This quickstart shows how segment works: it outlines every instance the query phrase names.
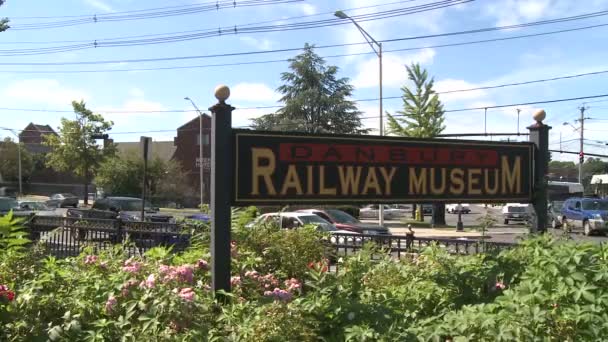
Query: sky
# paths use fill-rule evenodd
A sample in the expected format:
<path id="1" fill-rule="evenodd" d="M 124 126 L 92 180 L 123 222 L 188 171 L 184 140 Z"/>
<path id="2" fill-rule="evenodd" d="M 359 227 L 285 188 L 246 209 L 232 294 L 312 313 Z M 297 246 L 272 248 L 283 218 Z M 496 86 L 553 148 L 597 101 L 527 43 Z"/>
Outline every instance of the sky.
<path id="1" fill-rule="evenodd" d="M 221 83 L 232 88 L 229 103 L 237 108 L 233 114 L 233 127 L 246 127 L 252 118 L 273 112 L 272 108 L 258 108 L 278 105 L 280 95 L 274 90 L 282 84 L 281 73 L 289 70 L 287 61 L 299 51 L 271 52 L 275 50 L 301 48 L 306 43 L 322 46 L 365 42 L 362 35 L 350 21 L 313 29 L 266 32 L 245 32 L 245 28 L 332 19 L 334 10 L 343 10 L 350 16 L 368 14 L 434 3 L 441 0 L 309 0 L 246 6 L 251 0 L 234 1 L 235 5 L 193 14 L 136 20 L 90 22 L 93 17 L 133 15 L 144 9 L 195 4 L 216 5 L 214 0 L 63 0 L 51 1 L 29 0 L 8 0 L 0 9 L 0 16 L 9 18 L 13 28 L 0 34 L 0 127 L 22 129 L 30 122 L 58 127 L 62 117 L 73 118 L 70 101 L 83 99 L 89 107 L 115 123 L 110 136 L 116 141 L 137 141 L 142 134 L 158 140 L 173 140 L 176 129 L 197 115 L 184 97 L 189 96 L 204 111 L 216 102 L 212 90 Z M 383 89 L 385 98 L 401 96 L 401 87 L 408 84 L 405 64 L 420 63 L 435 80 L 435 89 L 440 92 L 506 84 L 608 70 L 608 45 L 604 44 L 608 31 L 608 15 L 601 14 L 594 18 L 489 32 L 383 42 Z M 524 85 L 439 95 L 446 108 L 446 133 L 517 132 L 520 108 L 519 132 L 532 123 L 532 113 L 542 107 L 547 113 L 546 123 L 551 124 L 550 148 L 562 150 L 578 151 L 579 107 L 586 106 L 585 149 L 588 153 L 608 154 L 608 97 L 571 101 L 509 107 L 483 110 L 448 112 L 455 109 L 487 107 L 608 94 L 608 72 L 595 75 Z M 535 22 L 608 10 L 608 0 L 477 0 L 434 10 L 359 23 L 375 40 L 382 41 Z M 356 44 L 315 50 L 329 64 L 339 66 L 339 76 L 349 78 L 355 89 L 352 99 L 378 99 L 378 59 L 368 44 Z M 155 34 L 184 35 L 194 30 L 221 30 L 222 34 L 186 41 L 132 46 L 87 48 L 78 50 L 40 53 L 40 48 L 86 45 L 109 38 L 146 39 Z M 378 101 L 358 101 L 365 126 L 378 131 Z M 145 62 L 129 62 L 125 60 L 232 54 L 242 52 L 253 54 Z M 67 20 L 88 21 L 84 24 L 56 28 L 28 29 L 44 23 Z M 603 24 L 607 26 L 510 40 L 503 38 L 591 26 Z M 403 101 L 397 98 L 383 100 L 384 109 L 390 113 L 400 110 Z M 492 39 L 503 39 L 492 42 L 444 47 L 440 45 Z M 118 61 L 110 64 L 68 64 L 88 61 Z M 575 160 L 576 156 L 554 154 L 552 159 Z M 57 65 L 6 65 L 11 63 L 53 63 Z M 33 49 L 34 55 L 14 55 L 24 49 Z M 9 132 L 0 130 L 0 137 L 10 136 Z"/>

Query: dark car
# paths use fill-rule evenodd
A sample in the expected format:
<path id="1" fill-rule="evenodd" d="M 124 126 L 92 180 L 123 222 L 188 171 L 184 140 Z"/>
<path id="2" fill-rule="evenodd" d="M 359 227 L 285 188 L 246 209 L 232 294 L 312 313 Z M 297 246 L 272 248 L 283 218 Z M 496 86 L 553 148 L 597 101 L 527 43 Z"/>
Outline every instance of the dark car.
<path id="1" fill-rule="evenodd" d="M 105 198 L 99 199 L 93 204 L 92 209 L 99 211 L 109 211 L 117 213 L 120 218 L 124 221 L 142 221 L 141 213 L 142 205 L 142 200 L 138 198 L 126 197 L 107 197 Z M 154 208 L 150 203 L 146 202 L 144 213 L 144 221 L 153 222 L 173 222 L 173 217 L 169 215 L 158 214 L 158 208 Z"/>
<path id="2" fill-rule="evenodd" d="M 549 203 L 548 210 L 548 221 L 553 229 L 556 229 L 561 227 L 562 226 L 561 217 L 561 213 L 564 201 L 553 201 Z"/>
<path id="3" fill-rule="evenodd" d="M 15 210 L 19 210 L 19 206 L 17 201 L 13 198 L 7 197 L 0 197 L 0 215 L 4 215 L 12 210 L 15 211 Z"/>
<path id="4" fill-rule="evenodd" d="M 305 210 L 298 210 L 298 212 L 309 213 L 314 214 L 335 225 L 340 230 L 350 231 L 362 234 L 375 235 L 389 235 L 390 233 L 386 227 L 372 224 L 365 224 L 343 211 L 335 209 L 307 209 Z"/>
<path id="5" fill-rule="evenodd" d="M 422 204 L 422 211 L 423 215 L 427 216 L 428 215 L 432 215 L 433 211 L 433 205 L 431 204 Z"/>
<path id="6" fill-rule="evenodd" d="M 79 198 L 71 193 L 60 193 L 58 194 L 54 194 L 49 197 L 49 200 L 46 201 L 46 205 L 52 208 L 59 208 L 72 207 L 77 208 L 79 203 Z"/>

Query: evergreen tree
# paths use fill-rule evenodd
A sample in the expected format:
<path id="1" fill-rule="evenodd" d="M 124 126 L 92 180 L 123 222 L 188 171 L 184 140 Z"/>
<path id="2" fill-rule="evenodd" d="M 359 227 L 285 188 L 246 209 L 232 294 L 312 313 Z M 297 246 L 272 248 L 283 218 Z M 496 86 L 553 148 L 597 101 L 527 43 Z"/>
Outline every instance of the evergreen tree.
<path id="1" fill-rule="evenodd" d="M 444 109 L 438 95 L 433 89 L 434 79 L 430 78 L 426 70 L 421 68 L 419 64 L 414 64 L 406 67 L 408 78 L 413 84 L 412 90 L 407 86 L 402 87 L 403 110 L 397 112 L 394 116 L 387 112 L 388 118 L 388 128 L 387 133 L 399 136 L 419 138 L 432 138 L 437 136 L 445 129 L 444 122 Z M 435 204 L 433 212 L 433 223 L 445 225 L 445 205 L 441 204 Z"/>
<path id="2" fill-rule="evenodd" d="M 275 114 L 269 114 L 252 121 L 254 129 L 265 130 L 298 131 L 312 133 L 329 133 L 360 134 L 368 131 L 362 128 L 359 112 L 354 102 L 349 99 L 353 90 L 353 86 L 349 84 L 348 78 L 337 78 L 338 67 L 326 65 L 325 60 L 314 52 L 314 46 L 306 44 L 303 52 L 290 60 L 290 71 L 281 74 L 281 78 L 285 83 L 276 90 L 283 95 L 280 101 L 285 105 Z"/>

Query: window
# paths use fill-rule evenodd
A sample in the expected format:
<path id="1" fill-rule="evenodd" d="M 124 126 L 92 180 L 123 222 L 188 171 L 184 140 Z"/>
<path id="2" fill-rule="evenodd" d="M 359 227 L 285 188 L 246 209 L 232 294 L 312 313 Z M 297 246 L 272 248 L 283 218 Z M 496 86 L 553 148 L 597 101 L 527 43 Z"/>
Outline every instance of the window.
<path id="1" fill-rule="evenodd" d="M 211 144 L 210 143 L 210 134 L 208 133 L 203 133 L 202 140 L 203 146 Z M 200 134 L 197 134 L 197 146 L 198 146 L 201 140 Z"/>
<path id="2" fill-rule="evenodd" d="M 579 201 L 577 201 L 575 205 L 575 209 L 576 209 L 580 210 L 581 208 L 581 202 Z"/>

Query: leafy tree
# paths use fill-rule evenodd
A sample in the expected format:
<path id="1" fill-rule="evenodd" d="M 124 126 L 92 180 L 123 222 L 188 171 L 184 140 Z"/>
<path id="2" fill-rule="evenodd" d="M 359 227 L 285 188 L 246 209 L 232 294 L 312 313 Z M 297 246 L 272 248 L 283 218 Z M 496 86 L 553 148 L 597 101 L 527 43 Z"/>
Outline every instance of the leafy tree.
<path id="1" fill-rule="evenodd" d="M 414 64 L 406 67 L 408 78 L 413 84 L 413 89 L 407 86 L 401 88 L 402 92 L 403 110 L 393 115 L 387 112 L 388 120 L 388 128 L 387 133 L 399 136 L 419 138 L 432 138 L 437 136 L 445 129 L 444 120 L 444 109 L 438 95 L 433 89 L 434 79 L 429 77 L 427 70 L 421 68 L 419 64 Z M 445 224 L 445 205 L 441 204 L 434 204 L 433 221 L 437 224 Z M 422 221 L 425 215 L 421 215 Z M 413 216 L 415 211 L 414 205 Z"/>
<path id="2" fill-rule="evenodd" d="M 6 137 L 0 145 L 0 174 L 5 181 L 18 181 L 19 175 L 19 145 L 10 138 Z M 28 179 L 34 168 L 34 163 L 33 156 L 20 143 L 21 156 L 22 181 Z"/>
<path id="3" fill-rule="evenodd" d="M 3 18 L 1 19 L 0 20 L 0 32 L 2 32 L 10 28 L 9 24 L 8 26 L 9 20 L 8 18 Z M 0 6 L 2 6 L 5 2 L 5 0 L 0 0 Z"/>
<path id="4" fill-rule="evenodd" d="M 94 181 L 97 186 L 103 188 L 105 192 L 116 195 L 138 196 L 142 193 L 143 177 L 143 159 L 138 155 L 134 153 L 123 155 L 117 155 L 102 162 L 100 166 Z M 166 200 L 177 201 L 185 196 L 194 195 L 192 188 L 186 180 L 186 176 L 179 162 L 173 160 L 165 161 L 159 158 L 154 158 L 148 162 L 147 189 L 149 196 L 154 197 L 159 197 Z"/>
<path id="5" fill-rule="evenodd" d="M 101 162 L 107 158 L 115 154 L 115 146 L 111 145 L 101 148 L 93 136 L 94 135 L 104 134 L 112 128 L 113 122 L 105 120 L 102 115 L 94 113 L 88 109 L 83 101 L 77 102 L 73 100 L 72 105 L 77 118 L 73 120 L 62 118 L 58 136 L 54 135 L 44 135 L 44 144 L 52 148 L 47 157 L 47 165 L 57 171 L 62 172 L 73 172 L 84 179 L 84 197 L 85 205 L 88 204 L 88 184 L 97 172 Z"/>
<path id="6" fill-rule="evenodd" d="M 360 134 L 369 131 L 362 128 L 359 112 L 354 102 L 349 99 L 353 90 L 353 86 L 349 84 L 349 78 L 337 78 L 338 67 L 326 65 L 325 60 L 314 52 L 314 46 L 306 44 L 303 52 L 290 60 L 290 71 L 281 74 L 281 78 L 285 83 L 276 90 L 283 95 L 280 101 L 285 105 L 275 114 L 270 114 L 254 120 L 253 125 L 254 129 L 293 131 L 298 131 L 312 133 L 329 133 Z"/>

